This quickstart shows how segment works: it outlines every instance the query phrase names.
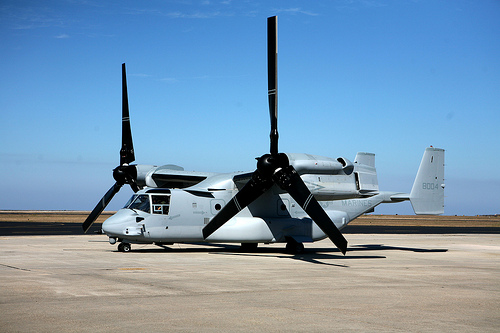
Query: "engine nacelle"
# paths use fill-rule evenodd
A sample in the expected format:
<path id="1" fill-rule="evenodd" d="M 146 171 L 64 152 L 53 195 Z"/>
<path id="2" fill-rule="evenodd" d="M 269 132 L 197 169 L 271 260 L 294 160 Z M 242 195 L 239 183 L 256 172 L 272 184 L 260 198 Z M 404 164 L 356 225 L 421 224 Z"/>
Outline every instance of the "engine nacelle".
<path id="1" fill-rule="evenodd" d="M 137 177 L 136 181 L 138 186 L 141 188 L 148 186 L 149 187 L 156 187 L 156 184 L 152 181 L 151 176 L 151 175 L 157 168 L 156 166 L 152 165 L 135 165 L 135 166 L 137 170 Z"/>
<path id="2" fill-rule="evenodd" d="M 325 157 L 306 154 L 289 154 L 287 153 L 290 163 L 299 174 L 329 174 L 333 175 L 338 174 L 343 174 L 350 175 L 354 169 L 353 163 L 344 157 L 340 157 L 336 159 Z"/>

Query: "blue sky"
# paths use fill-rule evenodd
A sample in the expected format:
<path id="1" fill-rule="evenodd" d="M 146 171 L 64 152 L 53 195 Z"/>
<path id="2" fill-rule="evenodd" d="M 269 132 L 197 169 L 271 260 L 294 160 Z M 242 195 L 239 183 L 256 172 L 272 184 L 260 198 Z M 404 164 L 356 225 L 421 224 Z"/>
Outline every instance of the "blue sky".
<path id="1" fill-rule="evenodd" d="M 500 1 L 406 1 L 339 0 L 335 1 L 90 1 L 79 0 L 41 1 L 3 0 L 0 5 L 0 169 L 2 188 L 0 209 L 90 210 L 114 182 L 111 170 L 118 165 L 121 136 L 121 63 L 127 63 L 129 99 L 137 164 L 179 164 L 187 170 L 223 172 L 255 169 L 255 158 L 269 151 L 269 118 L 267 101 L 266 18 L 278 14 L 278 83 L 280 150 L 354 159 L 357 150 L 376 153 L 380 189 L 409 192 L 424 149 L 430 145 L 446 149 L 446 215 L 500 214 L 500 130 Z M 375 213 L 412 214 L 410 203 L 379 206 Z M 133 191 L 124 187 L 107 208 L 114 210 L 122 206 Z"/>

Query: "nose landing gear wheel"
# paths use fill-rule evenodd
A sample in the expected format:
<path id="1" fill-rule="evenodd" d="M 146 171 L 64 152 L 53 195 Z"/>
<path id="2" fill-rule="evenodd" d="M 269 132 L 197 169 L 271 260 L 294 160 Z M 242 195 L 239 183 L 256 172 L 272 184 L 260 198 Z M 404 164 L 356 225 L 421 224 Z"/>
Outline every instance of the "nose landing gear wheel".
<path id="1" fill-rule="evenodd" d="M 131 245 L 128 243 L 120 243 L 118 246 L 118 251 L 121 252 L 127 252 L 131 251 Z"/>

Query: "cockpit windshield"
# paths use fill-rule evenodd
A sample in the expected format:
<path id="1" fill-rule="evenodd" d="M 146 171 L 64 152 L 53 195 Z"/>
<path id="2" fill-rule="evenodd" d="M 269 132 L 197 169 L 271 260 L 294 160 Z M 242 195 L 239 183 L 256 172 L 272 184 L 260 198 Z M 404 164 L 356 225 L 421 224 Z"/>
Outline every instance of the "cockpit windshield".
<path id="1" fill-rule="evenodd" d="M 151 213 L 151 207 L 150 202 L 152 202 L 153 210 L 153 214 L 157 214 L 168 215 L 170 206 L 170 195 L 160 194 L 155 194 L 151 195 L 151 199 L 149 194 L 134 194 L 125 205 L 124 208 L 127 208 L 135 210 L 139 210 L 147 213 Z"/>
<path id="2" fill-rule="evenodd" d="M 132 195 L 132 196 L 123 207 L 124 208 L 128 208 L 131 203 L 136 199 L 137 195 L 136 194 Z"/>
<path id="3" fill-rule="evenodd" d="M 150 206 L 149 195 L 145 194 L 140 194 L 142 195 L 134 195 L 130 201 L 131 202 L 130 204 L 126 206 L 126 208 L 143 211 L 147 213 L 150 213 Z"/>

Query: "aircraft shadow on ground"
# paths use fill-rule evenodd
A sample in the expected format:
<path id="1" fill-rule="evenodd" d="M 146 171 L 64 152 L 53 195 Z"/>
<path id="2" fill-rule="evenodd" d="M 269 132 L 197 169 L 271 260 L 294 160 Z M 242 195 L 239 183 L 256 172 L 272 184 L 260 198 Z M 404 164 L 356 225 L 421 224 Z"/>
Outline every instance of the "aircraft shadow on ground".
<path id="1" fill-rule="evenodd" d="M 197 248 L 184 248 L 173 245 L 168 246 L 160 244 L 158 248 L 134 249 L 134 252 L 180 252 L 204 252 L 211 253 L 215 251 L 223 253 L 232 253 L 236 254 L 253 253 L 251 254 L 258 253 L 262 254 L 267 253 L 281 253 L 291 255 L 283 248 L 267 247 L 263 246 L 251 251 L 242 250 L 239 245 L 225 244 L 199 243 L 188 243 L 191 245 L 197 245 L 201 247 Z M 382 244 L 366 244 L 362 245 L 353 245 L 348 248 L 346 252 L 371 251 L 382 251 L 393 250 L 419 252 L 447 252 L 449 249 L 430 249 L 393 246 L 389 246 Z M 338 258 L 351 258 L 353 257 L 341 255 L 339 249 L 331 247 L 333 248 L 306 248 L 302 254 L 325 253 L 338 253 Z"/>
<path id="2" fill-rule="evenodd" d="M 199 245 L 199 248 L 192 247 L 186 248 L 174 246 L 176 245 L 167 246 L 163 245 L 157 248 L 134 249 L 132 252 L 143 253 L 163 253 L 167 252 L 178 253 L 205 253 L 219 255 L 246 256 L 264 257 L 296 260 L 316 264 L 340 267 L 349 267 L 348 265 L 331 263 L 324 261 L 335 260 L 378 259 L 385 259 L 387 256 L 377 255 L 354 255 L 364 251 L 405 251 L 429 253 L 434 253 L 447 252 L 449 249 L 430 249 L 409 247 L 389 246 L 381 244 L 374 244 L 354 245 L 348 248 L 346 256 L 342 255 L 338 249 L 334 248 L 306 248 L 303 253 L 297 254 L 291 254 L 286 252 L 285 248 L 281 249 L 273 247 L 259 247 L 253 251 L 246 251 L 241 249 L 239 245 L 223 244 L 192 243 L 191 245 Z"/>
<path id="3" fill-rule="evenodd" d="M 131 252 L 138 252 L 143 253 L 148 252 L 165 253 L 163 252 L 182 253 L 205 253 L 219 255 L 246 256 L 251 256 L 264 258 L 266 257 L 270 258 L 291 259 L 317 264 L 341 267 L 350 267 L 346 265 L 323 262 L 323 260 L 365 259 L 382 259 L 386 258 L 385 256 L 373 255 L 349 255 L 345 256 L 341 254 L 339 250 L 335 248 L 306 248 L 303 253 L 295 254 L 288 253 L 285 248 L 281 249 L 273 248 L 260 247 L 252 251 L 247 251 L 241 250 L 239 245 L 217 244 L 204 244 L 192 244 L 203 246 L 199 248 L 176 248 L 175 245 L 170 247 L 162 246 L 158 248 L 135 249 Z"/>
<path id="4" fill-rule="evenodd" d="M 449 250 L 447 249 L 425 249 L 421 248 L 403 247 L 388 246 L 381 244 L 367 244 L 365 245 L 353 245 L 355 246 L 349 248 L 347 252 L 368 251 L 374 251 L 397 250 L 401 251 L 422 252 L 430 252 L 434 253 L 439 252 L 446 252 Z"/>

